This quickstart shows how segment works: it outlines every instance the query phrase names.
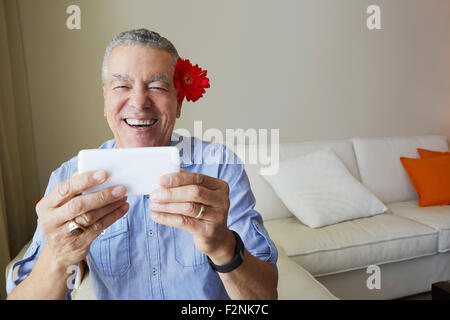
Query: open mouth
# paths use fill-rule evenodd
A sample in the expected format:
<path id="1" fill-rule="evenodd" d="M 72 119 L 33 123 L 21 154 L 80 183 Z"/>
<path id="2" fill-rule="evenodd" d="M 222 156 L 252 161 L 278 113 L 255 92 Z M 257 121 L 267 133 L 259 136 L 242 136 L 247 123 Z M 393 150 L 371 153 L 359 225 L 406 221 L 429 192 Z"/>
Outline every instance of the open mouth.
<path id="1" fill-rule="evenodd" d="M 158 119 L 146 120 L 128 119 L 124 119 L 123 121 L 129 126 L 136 129 L 144 129 L 149 128 L 155 125 L 158 121 Z"/>

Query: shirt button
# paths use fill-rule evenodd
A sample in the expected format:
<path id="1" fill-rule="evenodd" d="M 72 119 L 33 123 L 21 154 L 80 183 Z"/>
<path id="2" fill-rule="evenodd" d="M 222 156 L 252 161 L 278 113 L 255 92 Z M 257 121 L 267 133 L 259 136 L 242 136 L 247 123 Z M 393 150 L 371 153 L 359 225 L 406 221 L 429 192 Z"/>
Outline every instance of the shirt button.
<path id="1" fill-rule="evenodd" d="M 148 233 L 149 237 L 153 237 L 154 234 L 152 230 L 151 229 Z"/>
<path id="2" fill-rule="evenodd" d="M 157 273 L 157 271 L 154 267 L 152 270 L 152 274 L 155 276 Z"/>

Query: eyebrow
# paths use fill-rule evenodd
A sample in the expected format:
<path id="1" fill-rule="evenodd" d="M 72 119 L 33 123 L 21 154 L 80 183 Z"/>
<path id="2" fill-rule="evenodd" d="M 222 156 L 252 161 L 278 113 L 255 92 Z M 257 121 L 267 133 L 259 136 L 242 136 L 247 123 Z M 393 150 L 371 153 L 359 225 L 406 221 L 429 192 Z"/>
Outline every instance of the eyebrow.
<path id="1" fill-rule="evenodd" d="M 112 77 L 111 83 L 118 82 L 132 82 L 132 78 L 127 75 L 118 74 L 114 74 L 110 77 Z"/>
<path id="2" fill-rule="evenodd" d="M 146 81 L 148 84 L 154 82 L 162 82 L 166 84 L 166 85 L 170 87 L 170 83 L 167 77 L 163 75 L 155 75 L 151 77 Z"/>
<path id="3" fill-rule="evenodd" d="M 166 85 L 170 87 L 170 83 L 168 79 L 165 75 L 154 75 L 149 78 L 149 79 L 145 81 L 148 84 L 155 82 L 162 82 L 166 84 Z M 111 83 L 118 82 L 133 82 L 133 80 L 130 76 L 126 75 L 118 74 L 113 74 L 112 77 Z"/>

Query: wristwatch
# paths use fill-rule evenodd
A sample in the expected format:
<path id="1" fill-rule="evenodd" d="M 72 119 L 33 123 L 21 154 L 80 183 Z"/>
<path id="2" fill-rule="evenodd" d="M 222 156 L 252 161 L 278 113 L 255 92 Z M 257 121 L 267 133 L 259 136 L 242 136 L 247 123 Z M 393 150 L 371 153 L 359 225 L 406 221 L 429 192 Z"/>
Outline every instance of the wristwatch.
<path id="1" fill-rule="evenodd" d="M 236 240 L 235 253 L 233 259 L 227 264 L 219 266 L 219 265 L 214 264 L 208 256 L 207 255 L 208 262 L 210 266 L 214 272 L 227 273 L 228 273 L 234 270 L 242 264 L 244 257 L 244 245 L 240 237 L 235 231 L 231 230 L 234 235 Z"/>

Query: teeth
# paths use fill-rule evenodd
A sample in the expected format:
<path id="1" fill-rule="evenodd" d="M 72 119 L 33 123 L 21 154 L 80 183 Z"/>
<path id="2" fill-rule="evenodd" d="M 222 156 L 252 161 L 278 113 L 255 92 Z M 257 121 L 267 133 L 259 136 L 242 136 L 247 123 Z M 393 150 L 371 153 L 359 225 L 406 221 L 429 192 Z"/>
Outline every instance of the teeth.
<path id="1" fill-rule="evenodd" d="M 157 121 L 156 119 L 150 120 L 145 120 L 129 119 L 125 119 L 126 122 L 130 125 L 152 125 Z"/>

